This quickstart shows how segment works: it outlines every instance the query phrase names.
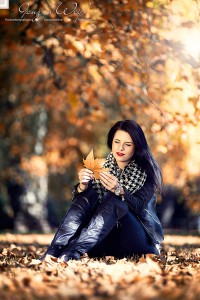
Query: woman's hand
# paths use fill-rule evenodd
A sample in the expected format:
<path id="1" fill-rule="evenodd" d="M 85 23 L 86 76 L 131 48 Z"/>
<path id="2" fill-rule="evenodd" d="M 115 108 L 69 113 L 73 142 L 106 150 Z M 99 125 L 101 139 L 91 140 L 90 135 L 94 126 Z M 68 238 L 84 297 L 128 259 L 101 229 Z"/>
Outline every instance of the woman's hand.
<path id="1" fill-rule="evenodd" d="M 116 188 L 119 186 L 118 179 L 113 175 L 107 172 L 100 172 L 100 181 L 101 183 L 106 189 L 112 191 L 110 192 L 115 192 Z"/>
<path id="2" fill-rule="evenodd" d="M 79 180 L 79 186 L 81 190 L 82 191 L 86 190 L 88 186 L 89 181 L 94 178 L 94 175 L 92 171 L 86 168 L 84 168 L 80 170 L 78 174 Z"/>

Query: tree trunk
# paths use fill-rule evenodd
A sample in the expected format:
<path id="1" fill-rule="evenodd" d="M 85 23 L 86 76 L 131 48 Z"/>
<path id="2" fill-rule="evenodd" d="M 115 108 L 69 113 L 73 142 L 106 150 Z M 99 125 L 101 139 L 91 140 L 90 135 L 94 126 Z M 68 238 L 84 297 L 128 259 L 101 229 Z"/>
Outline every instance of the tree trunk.
<path id="1" fill-rule="evenodd" d="M 11 202 L 12 207 L 14 212 L 14 227 L 15 231 L 23 233 L 31 231 L 38 231 L 46 233 L 51 231 L 47 220 L 47 209 L 46 207 L 48 195 L 48 176 L 47 167 L 45 162 L 40 156 L 43 152 L 43 141 L 47 131 L 46 127 L 47 115 L 46 110 L 41 110 L 36 121 L 38 123 L 32 125 L 33 130 L 37 125 L 36 141 L 33 154 L 27 162 L 25 157 L 25 171 L 18 167 L 17 173 L 21 179 L 19 184 L 13 177 L 8 183 L 8 192 L 10 196 Z"/>

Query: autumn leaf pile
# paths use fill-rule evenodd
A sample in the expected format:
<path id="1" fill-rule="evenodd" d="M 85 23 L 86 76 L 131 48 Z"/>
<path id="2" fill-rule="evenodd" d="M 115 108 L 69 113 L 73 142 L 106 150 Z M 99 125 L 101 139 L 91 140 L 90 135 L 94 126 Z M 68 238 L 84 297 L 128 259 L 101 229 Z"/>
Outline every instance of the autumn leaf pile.
<path id="1" fill-rule="evenodd" d="M 134 258 L 117 260 L 110 256 L 100 260 L 90 259 L 86 254 L 80 261 L 70 261 L 66 264 L 59 264 L 50 258 L 46 261 L 40 264 L 38 258 L 44 253 L 47 244 L 51 241 L 53 235 L 12 235 L 8 234 L 0 236 L 1 246 L 0 253 L 0 298 L 5 300 L 38 299 L 87 299 L 91 300 L 100 299 L 165 299 L 199 299 L 200 291 L 199 281 L 200 277 L 199 269 L 200 255 L 199 247 L 200 237 L 182 236 L 166 236 L 163 253 L 160 257 L 153 255 L 147 255 L 146 258 Z"/>
<path id="2" fill-rule="evenodd" d="M 100 172 L 109 172 L 109 168 L 103 168 L 104 162 L 105 164 L 105 159 L 101 158 L 98 158 L 94 159 L 94 157 L 93 148 L 88 155 L 85 160 L 83 159 L 84 166 L 92 171 L 93 171 L 95 179 L 99 179 L 99 176 Z"/>

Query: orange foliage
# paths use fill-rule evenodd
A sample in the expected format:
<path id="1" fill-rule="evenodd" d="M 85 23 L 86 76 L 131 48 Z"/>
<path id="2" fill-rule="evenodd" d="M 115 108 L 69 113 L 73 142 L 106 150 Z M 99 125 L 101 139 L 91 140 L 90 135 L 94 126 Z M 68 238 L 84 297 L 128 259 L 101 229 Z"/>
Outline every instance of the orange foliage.
<path id="1" fill-rule="evenodd" d="M 34 176 L 44 176 L 46 175 L 48 170 L 47 171 L 47 166 L 45 161 L 42 157 L 36 156 L 32 156 L 29 160 L 25 159 L 22 159 L 21 164 L 22 169 L 23 169 L 29 173 Z"/>

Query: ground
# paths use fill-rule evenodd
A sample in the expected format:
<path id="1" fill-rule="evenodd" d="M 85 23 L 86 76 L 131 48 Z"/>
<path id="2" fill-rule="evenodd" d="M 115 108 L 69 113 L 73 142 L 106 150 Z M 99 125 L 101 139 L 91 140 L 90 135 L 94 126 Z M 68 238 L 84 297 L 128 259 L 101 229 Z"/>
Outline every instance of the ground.
<path id="1" fill-rule="evenodd" d="M 166 235 L 161 256 L 148 255 L 139 259 L 136 258 L 116 260 L 110 256 L 100 260 L 89 259 L 86 254 L 80 261 L 69 261 L 68 264 L 59 264 L 50 259 L 46 262 L 41 264 L 38 259 L 43 253 L 54 235 L 31 234 L 29 235 L 7 234 L 0 234 L 0 299 L 7 300 L 46 300 L 81 299 L 98 300 L 102 299 L 131 300 L 135 299 L 139 300 L 148 299 L 157 300 L 180 299 L 195 300 L 200 299 L 200 237 L 189 235 Z"/>

